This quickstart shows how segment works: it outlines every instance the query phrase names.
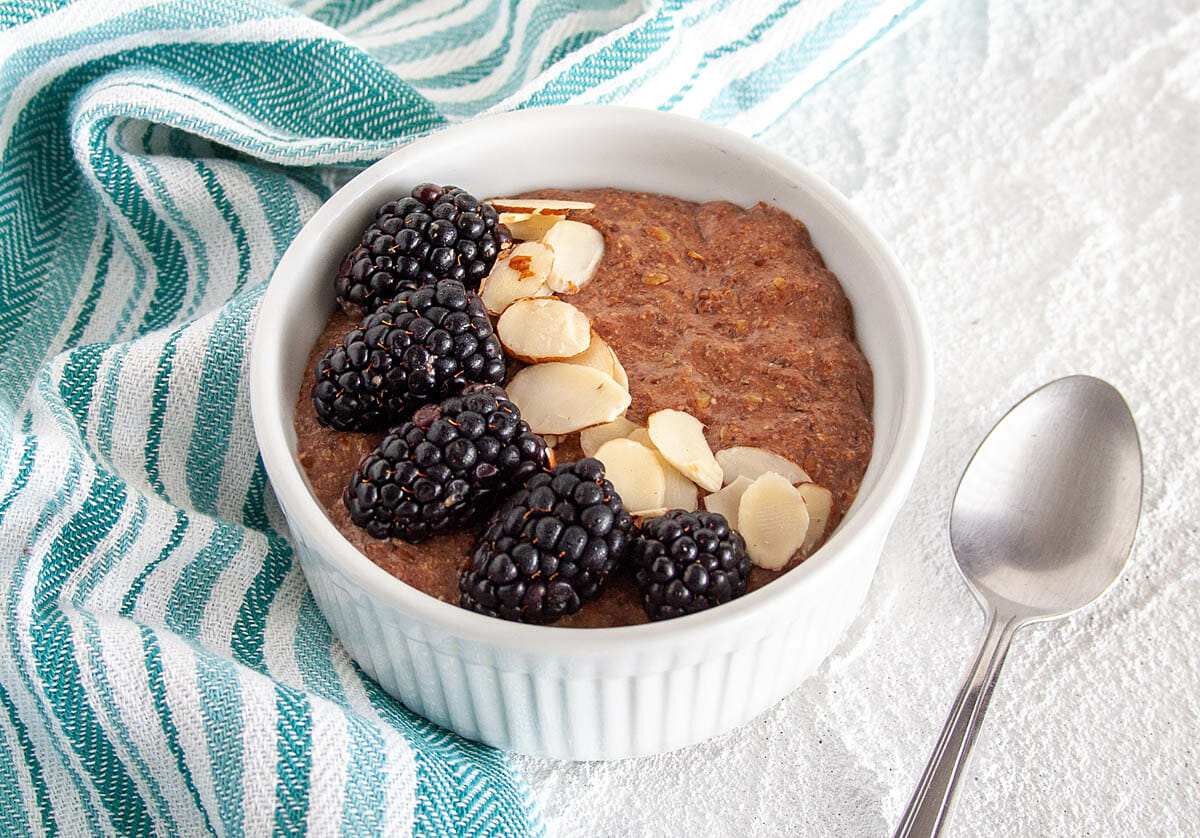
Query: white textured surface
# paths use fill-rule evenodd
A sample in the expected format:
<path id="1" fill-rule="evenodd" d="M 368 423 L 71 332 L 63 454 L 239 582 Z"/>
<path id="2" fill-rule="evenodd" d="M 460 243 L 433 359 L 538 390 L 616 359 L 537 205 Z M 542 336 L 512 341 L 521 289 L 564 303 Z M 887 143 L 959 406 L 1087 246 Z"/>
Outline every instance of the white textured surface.
<path id="1" fill-rule="evenodd" d="M 1200 292 L 1200 2 L 1184 0 L 1151 3 L 929 0 L 909 24 L 806 99 L 763 138 L 839 187 L 878 224 L 921 290 L 936 348 L 938 393 L 931 444 L 912 495 L 888 542 L 863 614 L 828 663 L 800 689 L 754 722 L 714 742 L 665 756 L 614 763 L 575 764 L 518 758 L 557 835 L 885 835 L 894 826 L 933 744 L 976 642 L 982 616 L 954 570 L 943 527 L 959 472 L 993 421 L 1025 392 L 1059 375 L 1086 371 L 1114 382 L 1133 407 L 1142 436 L 1147 476 L 1141 534 L 1123 579 L 1099 605 L 1066 621 L 1019 632 L 986 720 L 950 834 L 961 836 L 1192 835 L 1200 818 L 1200 665 L 1197 451 L 1200 447 Z"/>

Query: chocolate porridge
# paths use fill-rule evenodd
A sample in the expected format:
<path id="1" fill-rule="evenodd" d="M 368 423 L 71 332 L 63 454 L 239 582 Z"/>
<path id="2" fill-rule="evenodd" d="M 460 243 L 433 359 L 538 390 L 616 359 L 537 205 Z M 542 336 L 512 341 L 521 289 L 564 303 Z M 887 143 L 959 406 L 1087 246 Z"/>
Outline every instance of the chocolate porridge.
<path id="1" fill-rule="evenodd" d="M 642 424 L 653 411 L 669 408 L 686 411 L 704 423 L 712 450 L 751 445 L 773 451 L 802 466 L 814 481 L 832 492 L 834 508 L 825 533 L 831 532 L 857 492 L 872 450 L 872 372 L 855 340 L 851 306 L 812 242 L 803 223 L 763 203 L 746 210 L 724 201 L 697 204 L 665 196 L 601 189 L 577 191 L 544 190 L 533 197 L 594 202 L 594 211 L 572 211 L 570 218 L 593 225 L 604 235 L 604 256 L 592 281 L 569 298 L 614 351 L 628 373 L 631 403 L 626 416 Z M 459 603 L 458 573 L 467 560 L 475 535 L 465 532 L 433 538 L 419 545 L 374 539 L 352 522 L 341 496 L 359 461 L 384 435 L 338 432 L 318 424 L 310 393 L 311 376 L 302 380 L 294 417 L 299 458 L 317 498 L 341 533 L 376 564 L 406 583 L 450 603 Z M 573 628 L 648 623 L 632 580 L 620 570 L 610 578 L 604 596 L 554 624 Z M 308 356 L 310 372 L 325 352 L 358 322 L 337 309 Z M 560 441 L 554 452 L 559 463 L 582 456 L 575 433 Z M 780 573 L 754 567 L 747 588 L 756 589 L 800 562 L 795 557 Z"/>

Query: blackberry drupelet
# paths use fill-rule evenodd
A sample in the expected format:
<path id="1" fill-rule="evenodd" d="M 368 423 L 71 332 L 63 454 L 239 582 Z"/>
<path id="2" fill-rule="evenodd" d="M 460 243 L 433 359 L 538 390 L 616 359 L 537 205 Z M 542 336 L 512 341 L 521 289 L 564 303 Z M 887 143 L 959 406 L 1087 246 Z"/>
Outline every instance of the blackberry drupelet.
<path id="1" fill-rule="evenodd" d="M 471 384 L 460 394 L 418 409 L 411 420 L 391 430 L 371 453 L 361 461 L 342 497 L 353 521 L 375 538 L 397 538 L 413 543 L 472 524 L 530 477 L 549 468 L 549 451 L 544 439 L 532 433 L 500 386 Z"/>
<path id="2" fill-rule="evenodd" d="M 474 291 L 491 269 L 500 250 L 511 238 L 494 208 L 457 187 L 424 183 L 414 188 L 409 196 L 386 203 L 377 210 L 375 221 L 364 231 L 359 244 L 344 259 L 335 281 L 336 297 L 346 310 L 374 311 L 405 290 L 433 283 L 440 279 L 455 279 Z"/>
<path id="3" fill-rule="evenodd" d="M 360 324 L 324 355 L 316 367 L 312 396 L 319 422 L 342 431 L 367 431 L 394 424 L 419 405 L 438 400 L 472 382 L 490 384 L 503 382 L 506 368 L 503 351 L 480 299 L 455 280 L 441 280 L 436 284 L 402 292 L 394 301 L 360 320 Z"/>
<path id="4" fill-rule="evenodd" d="M 676 509 L 643 522 L 630 547 L 630 562 L 646 613 L 653 620 L 662 620 L 694 613 L 727 602 L 744 594 L 751 569 L 743 537 L 729 526 L 725 517 L 717 513 L 701 511 L 691 513 Z"/>
<path id="5" fill-rule="evenodd" d="M 557 466 L 552 473 L 536 474 L 492 516 L 459 578 L 460 606 L 490 616 L 530 623 L 550 623 L 579 610 L 583 603 L 599 597 L 607 577 L 620 562 L 631 538 L 632 519 L 609 481 L 599 460 L 589 458 Z"/>

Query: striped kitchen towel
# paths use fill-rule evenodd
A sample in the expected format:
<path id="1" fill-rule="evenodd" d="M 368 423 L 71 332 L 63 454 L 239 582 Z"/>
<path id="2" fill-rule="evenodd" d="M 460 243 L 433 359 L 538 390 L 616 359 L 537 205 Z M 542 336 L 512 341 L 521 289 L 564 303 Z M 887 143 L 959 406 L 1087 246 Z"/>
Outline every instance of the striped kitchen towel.
<path id="1" fill-rule="evenodd" d="M 685 112 L 754 133 L 914 6 L 914 0 L 310 0 L 289 6 L 262 0 L 0 0 L 0 744 L 0 833 L 215 835 L 313 834 L 524 835 L 544 832 L 533 798 L 504 754 L 458 739 L 409 712 L 363 676 L 330 633 L 305 585 L 256 449 L 247 404 L 247 351 L 266 278 L 301 225 L 346 177 L 414 136 L 481 112 L 565 102 L 617 102 Z"/>

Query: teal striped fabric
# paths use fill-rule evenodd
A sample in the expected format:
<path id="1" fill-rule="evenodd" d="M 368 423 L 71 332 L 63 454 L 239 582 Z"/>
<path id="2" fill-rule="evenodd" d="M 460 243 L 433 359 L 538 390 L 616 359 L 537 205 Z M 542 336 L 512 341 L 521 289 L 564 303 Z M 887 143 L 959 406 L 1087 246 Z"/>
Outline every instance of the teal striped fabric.
<path id="1" fill-rule="evenodd" d="M 566 102 L 618 102 L 694 114 L 753 134 L 907 12 L 914 0 L 316 0 L 287 6 L 264 0 L 7 0 L 0 5 L 0 645 L 0 832 L 6 835 L 77 834 L 168 835 L 536 835 L 545 831 L 530 793 L 504 754 L 458 739 L 409 712 L 361 674 L 329 631 L 305 585 L 255 447 L 248 410 L 247 350 L 266 279 L 305 220 L 349 175 L 415 136 L 482 112 Z"/>

